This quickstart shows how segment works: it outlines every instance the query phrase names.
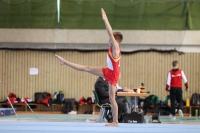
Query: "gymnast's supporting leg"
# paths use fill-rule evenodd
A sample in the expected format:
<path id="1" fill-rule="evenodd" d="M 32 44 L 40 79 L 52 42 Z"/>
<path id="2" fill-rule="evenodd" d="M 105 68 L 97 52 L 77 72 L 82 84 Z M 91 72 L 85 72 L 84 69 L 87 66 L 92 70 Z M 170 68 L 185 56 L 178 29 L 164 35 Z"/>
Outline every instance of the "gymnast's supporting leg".
<path id="1" fill-rule="evenodd" d="M 112 108 L 113 122 L 105 125 L 108 126 L 118 126 L 118 106 L 116 102 L 115 95 L 117 90 L 116 86 L 115 86 L 111 84 L 109 84 L 109 98 Z"/>
<path id="2" fill-rule="evenodd" d="M 76 70 L 81 71 L 87 72 L 97 76 L 100 76 L 104 78 L 103 71 L 102 73 L 102 68 L 98 67 L 93 67 L 81 65 L 77 64 L 67 61 L 61 57 L 55 54 L 55 57 L 59 59 L 57 60 L 59 60 L 61 65 L 66 65 Z"/>

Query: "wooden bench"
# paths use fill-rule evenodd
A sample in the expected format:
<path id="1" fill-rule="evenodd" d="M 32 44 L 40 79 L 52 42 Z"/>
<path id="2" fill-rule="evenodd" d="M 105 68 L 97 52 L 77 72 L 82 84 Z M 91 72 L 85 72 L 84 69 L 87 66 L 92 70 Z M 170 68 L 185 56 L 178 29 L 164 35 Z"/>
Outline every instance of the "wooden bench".
<path id="1" fill-rule="evenodd" d="M 198 109 L 198 111 L 200 111 L 200 106 L 191 106 L 191 116 L 192 114 L 193 109 Z M 199 113 L 200 113 L 200 112 L 199 112 Z"/>
<path id="2" fill-rule="evenodd" d="M 200 109 L 200 106 L 183 106 L 183 112 L 185 116 L 191 116 L 192 114 L 192 110 L 193 108 L 197 108 Z M 27 105 L 24 103 L 16 103 L 12 105 L 15 107 L 23 106 L 23 111 L 27 111 L 29 110 Z M 93 115 L 97 115 L 99 114 L 99 110 L 96 109 L 98 108 L 97 104 L 92 104 L 92 113 Z M 31 106 L 37 106 L 35 107 L 41 106 L 45 106 L 42 104 L 32 103 L 28 103 L 30 107 Z M 51 108 L 51 112 L 53 107 L 59 107 L 57 106 L 62 107 L 65 105 L 61 104 L 52 104 L 50 108 Z M 10 105 L 5 103 L 0 103 L 0 106 L 6 105 L 10 107 Z M 157 106 L 157 108 L 164 108 L 167 106 Z M 83 113 L 85 111 L 79 111 L 79 113 Z M 150 108 L 152 108 L 155 106 L 150 106 Z M 88 106 L 87 109 L 89 108 Z"/>
<path id="3" fill-rule="evenodd" d="M 23 106 L 24 110 L 25 111 L 29 110 L 27 104 L 23 103 L 16 103 L 12 105 L 15 107 Z M 35 107 L 41 106 L 45 106 L 42 104 L 32 103 L 28 103 L 29 106 L 37 106 Z M 51 104 L 50 108 L 51 107 L 52 110 L 52 107 L 59 106 L 63 106 L 63 104 Z M 0 106 L 9 106 L 10 108 L 10 104 L 2 103 L 0 103 Z"/>
<path id="4" fill-rule="evenodd" d="M 53 112 L 51 111 L 55 112 L 60 111 L 58 112 L 63 112 L 64 108 L 64 104 L 51 104 L 51 106 L 49 107 L 47 107 L 43 104 L 32 103 L 28 103 L 28 104 L 33 110 L 34 111 L 49 111 Z M 79 109 L 77 113 L 80 114 L 85 114 L 83 113 L 87 111 L 88 112 L 93 111 L 93 107 L 92 109 L 93 103 L 92 105 L 88 104 L 84 105 L 79 105 Z M 18 108 L 17 112 L 18 111 L 26 111 L 24 112 L 30 111 L 28 107 L 25 103 L 16 103 L 12 105 L 16 108 Z M 11 107 L 10 104 L 2 103 L 0 103 L 0 107 L 5 106 L 3 105 Z M 76 110 L 76 106 L 74 104 L 74 110 Z M 33 106 L 36 106 L 34 109 Z"/>

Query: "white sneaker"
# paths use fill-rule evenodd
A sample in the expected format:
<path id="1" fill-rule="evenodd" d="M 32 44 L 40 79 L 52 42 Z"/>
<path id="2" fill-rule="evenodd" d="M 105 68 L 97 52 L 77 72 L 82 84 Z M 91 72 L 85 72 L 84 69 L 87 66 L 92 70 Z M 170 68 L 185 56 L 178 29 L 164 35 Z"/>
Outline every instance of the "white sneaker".
<path id="1" fill-rule="evenodd" d="M 176 116 L 173 116 L 171 113 L 169 116 L 171 120 L 176 120 Z"/>
<path id="2" fill-rule="evenodd" d="M 171 120 L 176 120 L 176 116 L 173 116 L 172 115 Z"/>
<path id="3" fill-rule="evenodd" d="M 178 111 L 179 115 L 179 117 L 183 117 L 183 113 L 182 110 L 179 109 Z"/>
<path id="4" fill-rule="evenodd" d="M 77 114 L 77 112 L 75 111 L 70 111 L 72 112 L 68 112 L 68 114 L 73 115 Z"/>

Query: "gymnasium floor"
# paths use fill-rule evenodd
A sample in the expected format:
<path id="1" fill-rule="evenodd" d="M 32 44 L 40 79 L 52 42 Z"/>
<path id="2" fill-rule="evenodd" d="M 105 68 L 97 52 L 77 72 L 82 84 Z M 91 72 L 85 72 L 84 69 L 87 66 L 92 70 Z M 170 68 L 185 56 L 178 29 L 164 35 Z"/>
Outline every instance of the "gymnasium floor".
<path id="1" fill-rule="evenodd" d="M 1 133 L 52 133 L 58 133 L 56 132 L 63 133 L 166 133 L 195 133 L 199 133 L 200 129 L 200 125 L 193 125 L 173 124 L 126 124 L 122 124 L 121 123 L 119 127 L 106 127 L 105 128 L 104 123 L 91 123 L 71 122 L 1 122 L 0 127 Z"/>
<path id="2" fill-rule="evenodd" d="M 119 127 L 104 127 L 105 123 L 89 123 L 85 121 L 89 118 L 97 119 L 98 115 L 76 115 L 54 114 L 36 114 L 38 118 L 37 118 L 32 114 L 18 114 L 20 121 L 17 120 L 16 116 L 10 116 L 0 117 L 0 132 L 3 133 L 14 133 L 12 132 L 19 133 L 50 133 L 54 133 L 59 131 L 59 133 L 65 132 L 66 133 L 127 133 L 131 132 L 138 133 L 165 133 L 163 132 L 172 133 L 179 133 L 177 132 L 186 133 L 199 133 L 200 131 L 200 118 L 192 117 L 185 117 L 181 119 L 177 117 L 177 120 L 173 121 L 171 120 L 167 117 L 160 117 L 162 124 L 153 124 L 149 123 L 143 124 L 129 124 L 121 123 L 120 122 Z M 149 117 L 145 117 L 148 122 Z"/>

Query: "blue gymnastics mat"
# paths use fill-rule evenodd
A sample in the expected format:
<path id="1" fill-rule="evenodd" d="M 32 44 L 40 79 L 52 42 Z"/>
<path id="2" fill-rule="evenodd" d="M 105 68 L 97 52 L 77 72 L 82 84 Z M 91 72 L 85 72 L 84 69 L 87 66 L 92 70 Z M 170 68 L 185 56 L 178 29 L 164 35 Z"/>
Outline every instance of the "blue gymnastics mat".
<path id="1" fill-rule="evenodd" d="M 0 132 L 3 133 L 200 133 L 200 125 L 174 124 L 127 124 L 123 123 L 119 124 L 119 127 L 104 127 L 105 123 L 94 123 L 74 122 L 28 122 L 30 121 L 24 122 L 12 122 L 8 121 L 10 122 L 0 122 Z"/>
<path id="2" fill-rule="evenodd" d="M 15 114 L 12 108 L 0 108 L 0 117 L 6 116 L 15 115 Z M 15 109 L 16 111 L 16 108 Z"/>

